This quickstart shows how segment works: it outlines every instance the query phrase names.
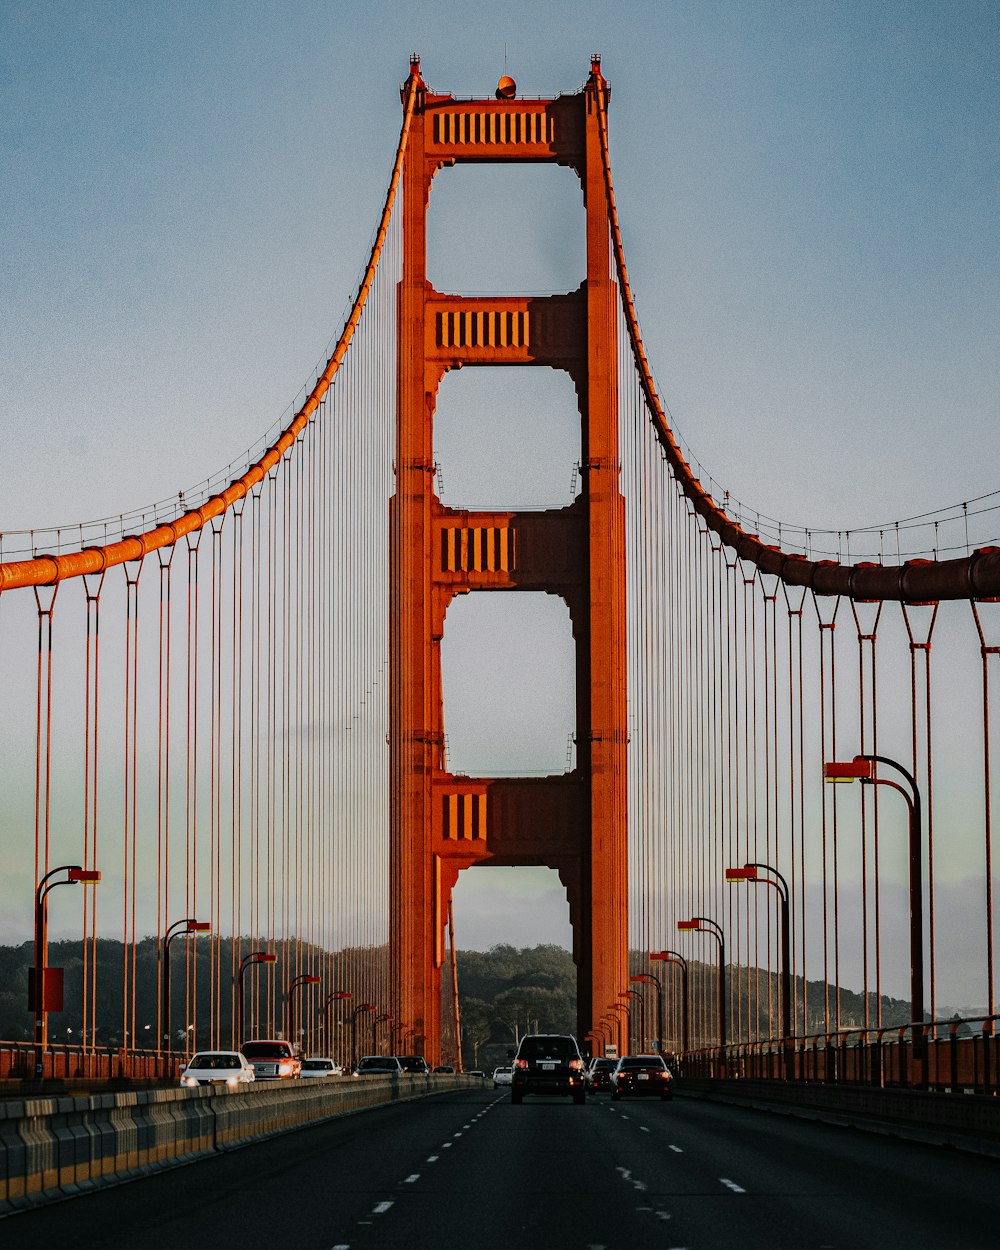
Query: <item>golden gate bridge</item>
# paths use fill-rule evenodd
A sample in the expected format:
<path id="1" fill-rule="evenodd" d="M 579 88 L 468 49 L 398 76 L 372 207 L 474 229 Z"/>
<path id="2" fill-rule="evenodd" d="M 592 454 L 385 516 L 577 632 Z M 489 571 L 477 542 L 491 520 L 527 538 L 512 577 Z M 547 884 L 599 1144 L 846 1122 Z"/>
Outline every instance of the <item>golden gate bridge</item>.
<path id="1" fill-rule="evenodd" d="M 995 497 L 837 535 L 771 520 L 737 501 L 684 454 L 639 329 L 614 193 L 608 135 L 609 90 L 596 57 L 581 92 L 527 101 L 504 79 L 493 99 L 461 100 L 428 89 L 415 57 L 403 90 L 403 118 L 393 170 L 367 265 L 341 336 L 286 429 L 188 494 L 109 520 L 0 536 L 0 628 L 6 713 L 5 873 L 34 935 L 30 981 L 33 1059 L 40 1074 L 101 1063 L 110 1022 L 99 1018 L 98 939 L 119 942 L 121 1019 L 112 1023 L 124 1071 L 170 1072 L 182 1034 L 222 1045 L 297 1028 L 308 1051 L 350 1025 L 369 1029 L 372 1048 L 425 1050 L 436 1063 L 450 1044 L 441 982 L 449 897 L 461 871 L 475 864 L 544 864 L 558 870 L 569 900 L 578 973 L 579 1032 L 594 1048 L 659 1046 L 684 1056 L 688 1071 L 995 1088 L 994 809 L 998 733 L 992 691 L 1000 645 L 1000 548 L 990 543 Z M 454 596 L 512 589 L 561 595 L 573 620 L 577 664 L 575 756 L 564 773 L 540 778 L 468 777 L 448 771 L 439 650 Z M 586 213 L 587 268 L 579 289 L 548 297 L 472 297 L 435 291 L 425 277 L 425 223 L 431 179 L 450 163 L 555 161 L 580 175 Z M 573 382 L 581 414 L 580 470 L 575 501 L 563 510 L 479 512 L 446 508 L 435 495 L 433 423 L 436 389 L 449 370 L 496 365 L 563 370 Z M 49 912 L 80 936 L 81 993 L 71 1005 L 46 955 Z M 141 943 L 156 938 L 154 1037 L 143 1044 Z M 49 1014 L 68 1006 L 82 1021 L 73 1047 L 53 1045 Z M 886 995 L 906 999 L 904 1018 L 887 1016 Z M 4 1047 L 7 1072 L 23 1060 Z"/>

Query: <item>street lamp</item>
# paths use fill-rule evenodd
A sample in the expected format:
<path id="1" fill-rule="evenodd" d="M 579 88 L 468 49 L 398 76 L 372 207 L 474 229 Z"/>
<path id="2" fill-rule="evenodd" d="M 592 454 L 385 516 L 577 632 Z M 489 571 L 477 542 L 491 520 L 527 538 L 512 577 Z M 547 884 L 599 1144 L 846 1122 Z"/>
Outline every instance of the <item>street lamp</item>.
<path id="1" fill-rule="evenodd" d="M 610 1004 L 610 1011 L 615 1014 L 620 1010 L 625 1012 L 626 1023 L 624 1036 L 625 1044 L 623 1049 L 622 1025 L 621 1016 L 616 1014 L 612 1016 L 618 1029 L 619 1051 L 620 1056 L 626 1050 L 631 1054 L 631 1012 L 627 1002 L 618 1002 Z"/>
<path id="2" fill-rule="evenodd" d="M 709 934 L 715 938 L 719 946 L 718 981 L 718 1010 L 720 1047 L 723 1072 L 725 1069 L 725 1050 L 727 1043 L 726 1001 L 725 984 L 725 942 L 722 928 L 714 921 L 705 917 L 696 916 L 686 921 L 677 921 L 678 931 L 695 931 Z"/>
<path id="3" fill-rule="evenodd" d="M 244 956 L 240 963 L 237 975 L 237 1005 L 238 1009 L 237 1026 L 237 1046 L 241 1045 L 244 1038 L 244 976 L 247 969 L 251 966 L 259 964 L 273 964 L 277 962 L 277 954 L 260 951 L 254 951 Z"/>
<path id="4" fill-rule="evenodd" d="M 780 936 L 781 986 L 782 1037 L 786 1075 L 786 1079 L 791 1079 L 793 1072 L 792 1054 L 790 1045 L 794 1030 L 791 1005 L 790 926 L 788 886 L 786 880 L 778 870 L 766 864 L 749 863 L 740 868 L 727 868 L 725 874 L 726 880 L 731 883 L 743 881 L 766 884 L 777 890 L 780 898 L 781 930 Z M 761 877 L 761 873 L 770 874 Z"/>
<path id="5" fill-rule="evenodd" d="M 162 1032 L 170 1050 L 171 1028 L 170 1020 L 171 1012 L 171 1000 L 170 945 L 174 938 L 181 933 L 189 934 L 210 931 L 212 924 L 192 918 L 184 918 L 169 926 L 163 938 L 162 957 L 163 961 L 162 982 L 163 991 L 162 1006 Z M 158 1053 L 163 1048 L 158 1045 Z"/>
<path id="6" fill-rule="evenodd" d="M 657 1050 L 662 1056 L 663 1046 L 664 1022 L 662 986 L 658 977 L 650 973 L 630 974 L 630 982 L 647 984 L 651 984 L 655 987 L 657 999 Z"/>
<path id="7" fill-rule="evenodd" d="M 329 1016 L 331 1003 L 352 998 L 352 992 L 345 990 L 335 990 L 327 995 L 323 1010 L 327 1052 L 333 1056 L 333 1032 L 330 1026 Z"/>
<path id="8" fill-rule="evenodd" d="M 352 1060 L 351 1064 L 352 1068 L 356 1065 L 359 1057 L 357 1049 L 357 1024 L 358 1016 L 363 1013 L 371 1013 L 377 1011 L 377 1005 L 367 1002 L 358 1005 L 352 1013 L 351 1017 L 352 1033 Z"/>
<path id="9" fill-rule="evenodd" d="M 913 1022 L 922 1026 L 924 1021 L 923 926 L 921 819 L 921 797 L 915 778 L 905 767 L 890 758 L 875 754 L 861 754 L 848 761 L 827 761 L 824 765 L 824 779 L 828 782 L 852 782 L 859 779 L 863 784 L 888 786 L 901 794 L 907 803 L 909 819 L 909 903 L 911 984 L 911 1014 Z M 895 770 L 902 776 L 909 789 L 890 779 L 878 777 L 876 764 L 882 764 Z M 923 1050 L 922 1039 L 919 1044 L 920 1058 L 922 1063 Z"/>
<path id="10" fill-rule="evenodd" d="M 660 961 L 678 966 L 681 972 L 682 1019 L 681 1024 L 681 1045 L 684 1052 L 689 1050 L 689 1006 L 688 983 L 688 969 L 687 962 L 679 953 L 672 950 L 664 950 L 659 952 L 650 952 L 649 957 L 650 961 Z"/>
<path id="11" fill-rule="evenodd" d="M 378 1044 L 377 1031 L 379 1024 L 386 1023 L 391 1026 L 393 1022 L 391 1017 L 387 1013 L 383 1013 L 372 1020 L 373 1049 L 378 1053 Z"/>
<path id="12" fill-rule="evenodd" d="M 295 1024 L 295 991 L 305 985 L 320 983 L 321 977 L 310 974 L 301 974 L 293 979 L 288 986 L 286 994 L 287 1010 L 287 1028 L 288 1038 L 292 1045 L 296 1047 Z"/>
<path id="13" fill-rule="evenodd" d="M 36 1075 L 43 1075 L 43 1058 L 48 1042 L 48 1012 L 63 1010 L 63 969 L 48 968 L 47 964 L 48 946 L 47 903 L 49 893 L 59 885 L 70 884 L 95 884 L 101 881 L 101 872 L 95 869 L 85 869 L 78 865 L 64 865 L 52 869 L 43 876 L 36 886 L 35 903 L 34 966 L 29 971 L 29 1010 L 34 1012 L 34 1039 L 36 1050 Z M 56 874 L 65 872 L 67 876 L 60 880 L 53 880 Z"/>
<path id="14" fill-rule="evenodd" d="M 642 995 L 637 991 L 633 989 L 629 989 L 619 993 L 619 998 L 628 998 L 633 997 L 637 1000 L 639 1007 L 639 1050 L 641 1054 L 645 1049 L 645 1004 Z"/>

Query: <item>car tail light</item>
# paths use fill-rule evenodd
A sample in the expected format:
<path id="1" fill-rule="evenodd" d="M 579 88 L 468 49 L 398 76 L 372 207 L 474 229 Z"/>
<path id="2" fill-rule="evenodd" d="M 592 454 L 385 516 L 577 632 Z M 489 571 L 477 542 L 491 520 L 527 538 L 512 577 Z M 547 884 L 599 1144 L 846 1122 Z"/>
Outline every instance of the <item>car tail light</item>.
<path id="1" fill-rule="evenodd" d="M 576 1059 L 571 1059 L 569 1063 L 570 1069 L 582 1071 L 584 1066 L 582 1059 L 578 1058 Z"/>
<path id="2" fill-rule="evenodd" d="M 525 1059 L 516 1059 L 513 1066 L 518 1069 L 528 1069 L 528 1061 Z"/>

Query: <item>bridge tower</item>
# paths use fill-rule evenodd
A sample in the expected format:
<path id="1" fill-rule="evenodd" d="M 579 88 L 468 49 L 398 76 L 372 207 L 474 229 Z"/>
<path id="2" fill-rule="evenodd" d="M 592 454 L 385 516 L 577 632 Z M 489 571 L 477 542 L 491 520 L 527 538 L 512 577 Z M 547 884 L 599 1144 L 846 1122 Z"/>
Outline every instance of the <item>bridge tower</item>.
<path id="1" fill-rule="evenodd" d="M 403 270 L 398 299 L 398 398 L 395 496 L 392 501 L 391 602 L 391 941 L 396 1021 L 413 1034 L 414 1045 L 435 1061 L 440 1058 L 443 931 L 450 895 L 462 869 L 478 864 L 543 865 L 556 869 L 568 893 L 578 980 L 578 1026 L 581 1037 L 614 1003 L 627 982 L 626 695 L 624 502 L 620 493 L 617 416 L 616 287 L 611 278 L 607 205 L 596 94 L 607 90 L 596 56 L 582 92 L 550 99 L 457 99 L 427 92 L 415 57 L 410 67 L 417 96 L 404 164 Z M 576 766 L 571 773 L 546 777 L 474 778 L 449 774 L 445 758 L 440 647 L 448 605 L 457 594 L 491 590 L 541 591 L 562 596 L 569 607 L 576 651 Z M 570 166 L 581 178 L 586 219 L 586 275 L 577 291 L 557 296 L 475 298 L 437 292 L 426 278 L 426 217 L 431 180 L 441 168 L 461 162 L 551 162 Z M 543 512 L 468 512 L 444 508 L 434 492 L 433 421 L 439 384 L 447 370 L 478 366 L 549 366 L 567 371 L 575 386 L 581 417 L 582 489 L 572 506 Z"/>

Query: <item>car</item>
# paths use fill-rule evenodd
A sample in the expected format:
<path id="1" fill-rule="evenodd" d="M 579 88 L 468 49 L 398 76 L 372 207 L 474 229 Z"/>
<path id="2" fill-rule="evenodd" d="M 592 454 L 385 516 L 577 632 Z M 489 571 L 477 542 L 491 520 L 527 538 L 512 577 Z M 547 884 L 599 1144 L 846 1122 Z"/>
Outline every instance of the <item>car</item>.
<path id="1" fill-rule="evenodd" d="M 612 1075 L 612 1100 L 619 1100 L 627 1095 L 659 1097 L 664 1102 L 672 1097 L 671 1074 L 662 1057 L 658 1054 L 623 1056 L 618 1062 Z"/>
<path id="2" fill-rule="evenodd" d="M 403 1076 L 403 1069 L 398 1059 L 394 1056 L 383 1056 L 364 1056 L 359 1059 L 353 1070 L 352 1076 Z"/>
<path id="3" fill-rule="evenodd" d="M 615 1057 L 594 1057 L 586 1073 L 586 1083 L 588 1092 L 595 1093 L 601 1090 L 612 1090 L 611 1077 L 618 1061 Z"/>
<path id="4" fill-rule="evenodd" d="M 255 1079 L 254 1068 L 241 1053 L 229 1051 L 201 1051 L 193 1055 L 189 1063 L 181 1067 L 180 1082 L 181 1087 L 212 1086 L 223 1086 L 234 1088 L 240 1085 L 252 1083 Z"/>
<path id="5" fill-rule="evenodd" d="M 549 1034 L 529 1034 L 522 1038 L 514 1059 L 512 1075 L 511 1102 L 519 1105 L 526 1094 L 549 1094 L 570 1095 L 576 1105 L 585 1103 L 584 1062 L 575 1038 L 569 1035 Z"/>
<path id="6" fill-rule="evenodd" d="M 477 1069 L 471 1069 L 467 1075 L 471 1077 L 476 1077 L 480 1078 L 485 1079 L 485 1074 L 483 1070 Z"/>
<path id="7" fill-rule="evenodd" d="M 509 1065 L 495 1068 L 492 1075 L 494 1089 L 499 1088 L 501 1086 L 510 1086 L 512 1083 L 512 1069 Z"/>
<path id="8" fill-rule="evenodd" d="M 310 1057 L 302 1061 L 301 1070 L 301 1078 L 321 1079 L 333 1076 L 342 1075 L 343 1068 L 329 1057 Z"/>
<path id="9" fill-rule="evenodd" d="M 422 1055 L 396 1055 L 394 1057 L 399 1063 L 404 1073 L 411 1075 L 426 1075 L 430 1073 L 430 1068 L 425 1059 Z"/>
<path id="10" fill-rule="evenodd" d="M 277 1080 L 298 1079 L 301 1072 L 301 1061 L 295 1049 L 289 1041 L 282 1039 L 256 1039 L 242 1043 L 240 1051 L 251 1062 L 257 1080 Z"/>
<path id="11" fill-rule="evenodd" d="M 433 1074 L 454 1074 L 455 1070 L 452 1065 L 438 1065 L 433 1068 Z"/>

